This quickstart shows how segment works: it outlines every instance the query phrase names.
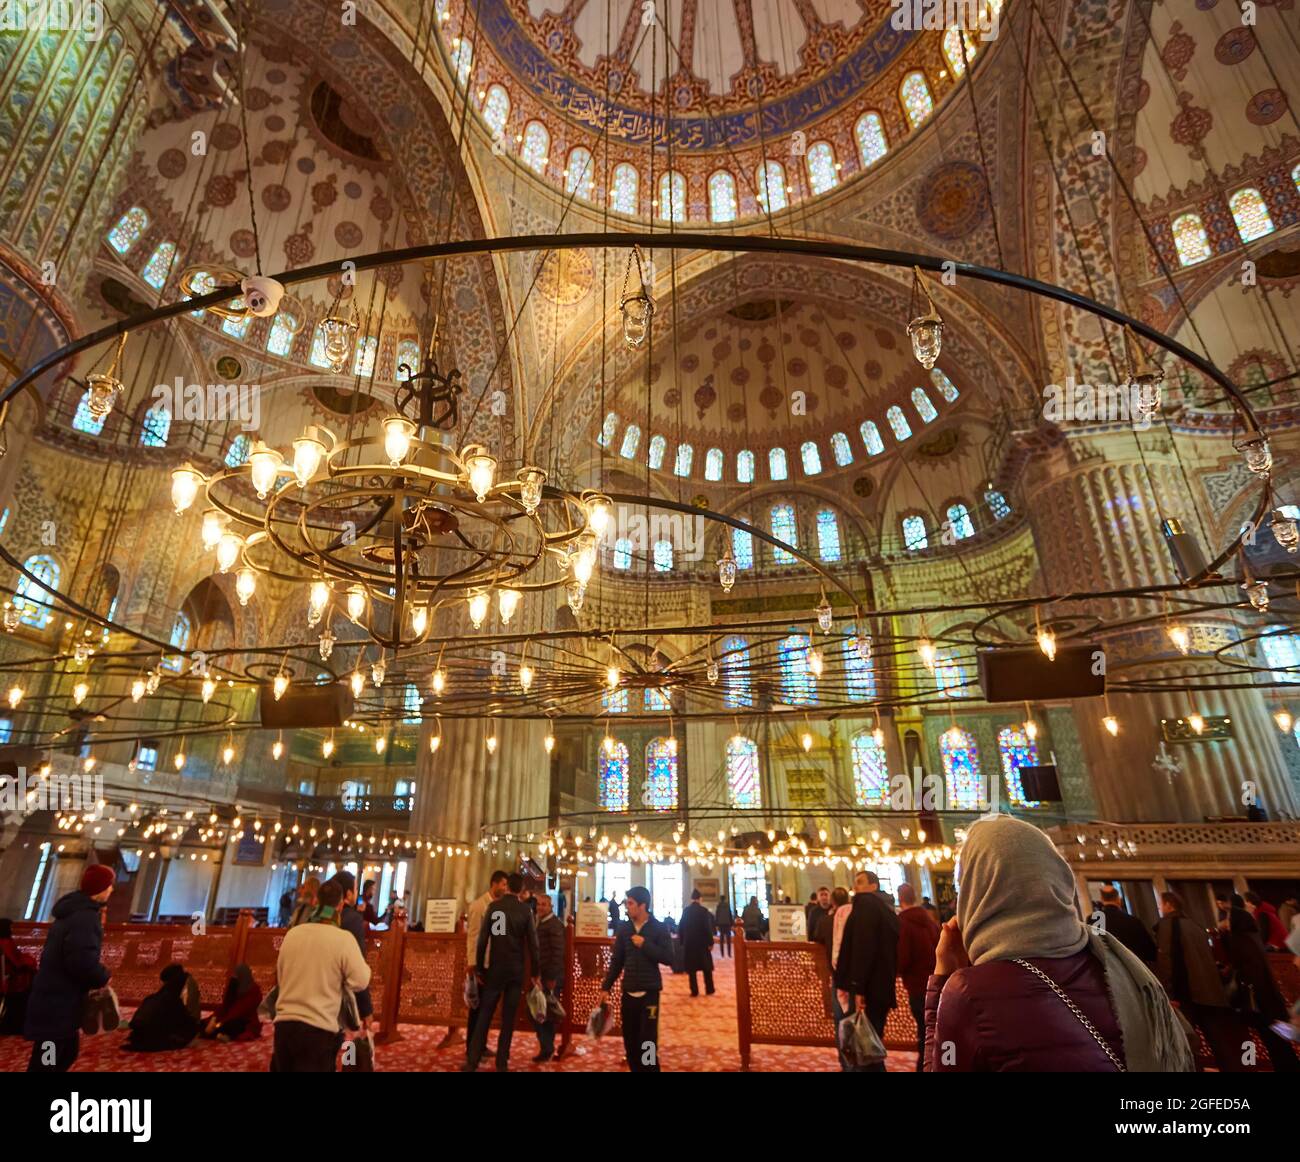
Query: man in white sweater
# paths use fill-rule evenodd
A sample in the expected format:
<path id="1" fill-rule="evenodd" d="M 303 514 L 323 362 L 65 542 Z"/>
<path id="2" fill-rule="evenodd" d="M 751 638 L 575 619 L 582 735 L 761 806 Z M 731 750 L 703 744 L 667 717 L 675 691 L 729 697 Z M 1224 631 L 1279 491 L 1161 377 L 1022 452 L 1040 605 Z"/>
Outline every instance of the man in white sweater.
<path id="1" fill-rule="evenodd" d="M 278 987 L 271 1072 L 333 1072 L 343 1036 L 339 1021 L 345 987 L 355 992 L 367 988 L 372 975 L 354 937 L 338 925 L 342 890 L 331 880 L 320 887 L 317 909 L 309 921 L 289 930 L 282 943 L 277 964 Z"/>

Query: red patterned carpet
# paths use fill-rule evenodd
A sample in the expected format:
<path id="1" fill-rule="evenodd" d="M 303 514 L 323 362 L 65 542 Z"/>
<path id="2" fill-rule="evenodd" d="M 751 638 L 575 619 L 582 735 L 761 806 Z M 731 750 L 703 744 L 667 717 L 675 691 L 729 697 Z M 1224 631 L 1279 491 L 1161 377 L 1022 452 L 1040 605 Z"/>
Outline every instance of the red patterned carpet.
<path id="1" fill-rule="evenodd" d="M 661 1065 L 665 1071 L 702 1072 L 738 1071 L 740 1067 L 732 961 L 722 960 L 715 969 L 716 996 L 691 998 L 687 976 L 666 975 L 660 1036 Z M 166 1054 L 138 1054 L 122 1050 L 124 1031 L 82 1038 L 80 1056 L 73 1071 L 262 1072 L 268 1069 L 271 1050 L 271 1029 L 264 1024 L 260 1042 L 243 1044 L 202 1043 L 199 1047 Z M 446 1030 L 437 1027 L 401 1025 L 401 1040 L 377 1047 L 377 1071 L 449 1072 L 459 1069 L 464 1060 L 463 1043 L 438 1050 Z M 616 1036 L 594 1042 L 584 1036 L 573 1039 L 569 1055 L 557 1062 L 533 1065 L 538 1043 L 531 1029 L 516 1028 L 511 1055 L 511 1070 L 596 1072 L 625 1070 L 621 1039 Z M 758 1045 L 752 1048 L 751 1068 L 756 1071 L 834 1072 L 839 1066 L 833 1049 L 797 1048 Z M 17 1037 L 0 1040 L 0 1072 L 25 1070 L 31 1044 Z M 915 1052 L 890 1052 L 887 1064 L 890 1071 L 910 1071 L 915 1069 Z M 490 1055 L 480 1068 L 491 1069 Z"/>

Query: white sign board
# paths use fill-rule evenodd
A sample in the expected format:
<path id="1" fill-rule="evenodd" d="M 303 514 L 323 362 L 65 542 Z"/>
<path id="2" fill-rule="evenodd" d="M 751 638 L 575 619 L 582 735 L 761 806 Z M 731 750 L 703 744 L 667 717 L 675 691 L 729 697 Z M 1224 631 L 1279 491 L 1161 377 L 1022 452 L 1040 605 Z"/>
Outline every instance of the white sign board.
<path id="1" fill-rule="evenodd" d="M 424 927 L 426 932 L 455 933 L 458 917 L 458 901 L 454 898 L 431 898 L 426 901 Z"/>
<path id="2" fill-rule="evenodd" d="M 602 902 L 586 901 L 578 905 L 575 934 L 584 937 L 604 937 L 608 935 L 609 921 L 608 905 Z"/>
<path id="3" fill-rule="evenodd" d="M 769 909 L 770 928 L 769 937 L 772 942 L 802 942 L 808 939 L 806 931 L 806 918 L 803 905 L 770 904 Z"/>

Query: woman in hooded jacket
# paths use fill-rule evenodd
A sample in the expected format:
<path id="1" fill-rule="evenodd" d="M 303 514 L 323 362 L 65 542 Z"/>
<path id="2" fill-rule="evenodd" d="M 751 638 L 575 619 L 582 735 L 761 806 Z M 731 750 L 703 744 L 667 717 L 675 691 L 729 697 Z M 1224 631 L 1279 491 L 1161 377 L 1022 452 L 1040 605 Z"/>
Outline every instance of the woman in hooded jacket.
<path id="1" fill-rule="evenodd" d="M 934 972 L 927 985 L 925 1070 L 965 1072 L 1192 1072 L 1195 1064 L 1187 1040 L 1159 980 L 1120 941 L 1084 926 L 1076 910 L 1074 875 L 1046 835 L 1031 825 L 1007 815 L 976 821 L 959 855 L 957 916 L 943 925 Z"/>

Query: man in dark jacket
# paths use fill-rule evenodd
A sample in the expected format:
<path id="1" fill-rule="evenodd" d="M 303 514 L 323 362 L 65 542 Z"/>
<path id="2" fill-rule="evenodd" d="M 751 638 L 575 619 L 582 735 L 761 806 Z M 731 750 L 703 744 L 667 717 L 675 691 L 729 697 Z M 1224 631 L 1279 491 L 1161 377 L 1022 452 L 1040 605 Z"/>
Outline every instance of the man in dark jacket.
<path id="1" fill-rule="evenodd" d="M 689 974 L 691 996 L 698 996 L 698 973 L 703 972 L 706 995 L 712 995 L 716 992 L 713 981 L 711 949 L 714 941 L 714 926 L 713 917 L 701 902 L 701 892 L 697 889 L 692 892 L 691 902 L 683 913 L 679 929 L 684 955 L 684 969 Z"/>
<path id="2" fill-rule="evenodd" d="M 69 893 L 57 901 L 53 910 L 54 922 L 49 929 L 29 1001 L 24 1034 L 33 1043 L 28 1072 L 63 1072 L 68 1070 L 79 1054 L 79 1032 L 87 993 L 107 986 L 111 973 L 99 962 L 102 940 L 101 909 L 112 893 L 115 876 L 112 869 L 99 863 L 85 868 L 78 891 Z"/>
<path id="3" fill-rule="evenodd" d="M 357 906 L 356 881 L 353 874 L 344 870 L 336 873 L 332 878 L 342 892 L 342 904 L 339 916 L 340 927 L 356 938 L 363 959 L 367 956 L 368 925 L 362 913 Z M 370 1019 L 373 1015 L 373 1003 L 369 986 L 355 994 L 358 1012 L 363 1029 L 368 1029 Z"/>
<path id="4" fill-rule="evenodd" d="M 564 975 L 565 935 L 563 925 L 555 913 L 550 895 L 544 892 L 535 894 L 536 912 L 536 928 L 539 953 L 537 974 L 549 999 L 556 994 Z M 536 1063 L 546 1062 L 554 1056 L 555 1038 L 555 1021 L 549 1009 L 544 1022 L 533 1021 L 539 1039 L 539 1054 L 532 1059 Z"/>
<path id="5" fill-rule="evenodd" d="M 909 883 L 903 883 L 899 888 L 900 909 L 898 913 L 899 935 L 897 962 L 897 974 L 903 981 L 909 1000 L 909 1006 L 917 1025 L 918 1037 L 918 1049 L 917 1072 L 923 1071 L 925 1038 L 925 1004 L 928 979 L 935 969 L 935 953 L 940 937 L 940 930 L 936 921 L 925 908 L 917 904 L 915 890 Z"/>
<path id="6" fill-rule="evenodd" d="M 823 921 L 833 922 L 835 908 L 833 903 L 831 890 L 826 887 L 820 887 L 815 896 L 815 905 L 806 915 L 806 939 L 811 942 L 824 942 L 820 929 Z"/>
<path id="7" fill-rule="evenodd" d="M 883 1038 L 886 1016 L 896 1003 L 895 983 L 899 925 L 898 917 L 880 895 L 878 878 L 872 870 L 857 873 L 854 883 L 855 893 L 843 933 L 834 975 L 836 991 L 848 994 L 848 1004 L 840 1003 L 847 1015 L 855 1008 L 865 1010 L 877 1033 Z M 886 1066 L 881 1062 L 862 1070 L 884 1072 Z"/>
<path id="8" fill-rule="evenodd" d="M 1121 894 L 1113 885 L 1105 884 L 1100 893 L 1101 912 L 1104 918 L 1104 930 L 1117 939 L 1149 966 L 1154 964 L 1157 958 L 1156 945 L 1145 925 L 1137 918 L 1126 912 L 1121 905 Z"/>
<path id="9" fill-rule="evenodd" d="M 601 987 L 600 1003 L 609 1004 L 609 991 L 622 974 L 621 1024 L 627 1062 L 632 1072 L 660 1072 L 657 1040 L 660 997 L 662 986 L 658 965 L 671 965 L 673 954 L 671 938 L 666 928 L 650 914 L 650 893 L 642 885 L 628 889 L 625 899 L 629 920 L 619 925 L 608 971 Z"/>
<path id="10" fill-rule="evenodd" d="M 496 1071 L 507 1072 L 515 1020 L 525 979 L 525 952 L 534 975 L 540 962 L 538 937 L 531 909 L 523 901 L 524 882 L 521 875 L 513 873 L 508 876 L 506 893 L 490 906 L 484 916 L 478 939 L 475 968 L 481 987 L 478 1016 L 468 1059 L 462 1071 L 474 1073 L 485 1050 L 488 1033 L 498 1002 L 504 1002 L 501 1025 L 496 1048 Z"/>

